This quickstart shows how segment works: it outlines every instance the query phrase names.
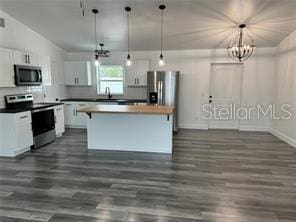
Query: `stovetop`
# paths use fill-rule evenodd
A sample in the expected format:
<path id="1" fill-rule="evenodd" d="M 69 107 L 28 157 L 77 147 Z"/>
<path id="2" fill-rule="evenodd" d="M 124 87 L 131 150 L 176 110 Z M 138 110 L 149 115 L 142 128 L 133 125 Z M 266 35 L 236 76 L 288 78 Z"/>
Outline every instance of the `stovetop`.
<path id="1" fill-rule="evenodd" d="M 45 108 L 53 107 L 54 106 L 61 105 L 64 103 L 36 103 L 32 104 L 23 104 L 18 106 L 6 108 L 0 109 L 0 113 L 17 113 L 22 112 L 35 110 Z"/>

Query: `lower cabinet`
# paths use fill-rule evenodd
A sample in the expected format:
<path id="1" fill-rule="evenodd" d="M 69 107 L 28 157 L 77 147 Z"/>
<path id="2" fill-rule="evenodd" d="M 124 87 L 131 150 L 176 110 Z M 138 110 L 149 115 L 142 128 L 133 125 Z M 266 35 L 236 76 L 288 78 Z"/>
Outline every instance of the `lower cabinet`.
<path id="1" fill-rule="evenodd" d="M 109 101 L 111 102 L 65 102 L 64 106 L 65 122 L 66 127 L 71 128 L 87 128 L 87 119 L 88 117 L 86 113 L 81 113 L 77 111 L 80 109 L 82 109 L 88 106 L 99 105 L 116 105 L 119 103 L 117 102 Z"/>
<path id="2" fill-rule="evenodd" d="M 33 145 L 33 138 L 32 125 L 31 112 L 27 110 L 26 112 L 16 113 L 15 114 L 11 113 L 1 113 L 0 116 L 0 156 L 5 156 L 14 157 L 30 149 L 31 145 Z"/>
<path id="3" fill-rule="evenodd" d="M 86 128 L 87 126 L 87 120 L 88 116 L 84 113 L 81 113 L 77 112 L 78 110 L 88 106 L 91 106 L 92 104 L 93 103 L 83 102 L 66 102 L 65 105 L 64 114 L 65 112 L 65 123 L 66 127 L 73 128 Z"/>
<path id="4" fill-rule="evenodd" d="M 64 110 L 63 105 L 59 105 L 54 107 L 55 122 L 55 126 L 56 136 L 59 137 L 65 132 L 65 125 L 64 114 Z"/>

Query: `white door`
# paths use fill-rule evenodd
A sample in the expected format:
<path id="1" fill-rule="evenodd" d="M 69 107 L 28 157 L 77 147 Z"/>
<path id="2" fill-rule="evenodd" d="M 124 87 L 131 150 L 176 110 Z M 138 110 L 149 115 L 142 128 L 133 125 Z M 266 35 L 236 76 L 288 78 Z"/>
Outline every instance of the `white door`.
<path id="1" fill-rule="evenodd" d="M 58 105 L 60 106 L 56 106 L 54 110 L 55 116 L 55 126 L 56 134 L 57 136 L 63 134 L 65 130 L 64 115 L 63 105 Z"/>
<path id="2" fill-rule="evenodd" d="M 21 65 L 28 65 L 29 63 L 29 57 L 28 53 L 20 51 L 13 51 L 14 64 Z"/>
<path id="3" fill-rule="evenodd" d="M 136 81 L 136 76 L 137 78 L 136 74 L 135 61 L 133 61 L 132 64 L 132 66 L 126 67 L 125 78 L 125 85 L 130 86 L 135 86 L 137 82 Z"/>
<path id="4" fill-rule="evenodd" d="M 44 86 L 48 86 L 52 85 L 51 82 L 51 64 L 50 57 L 48 56 L 40 56 L 39 59 L 39 64 L 42 69 L 42 85 Z"/>
<path id="5" fill-rule="evenodd" d="M 15 64 L 20 65 L 24 65 L 39 66 L 39 56 L 37 54 L 25 52 L 19 51 L 14 50 L 16 51 L 13 51 L 14 63 Z"/>
<path id="6" fill-rule="evenodd" d="M 13 55 L 12 51 L 8 49 L 0 48 L 0 59 L 1 57 L 0 64 L 0 87 L 15 87 L 14 78 L 13 59 Z"/>
<path id="7" fill-rule="evenodd" d="M 211 106 L 211 112 L 212 116 L 209 120 L 209 128 L 224 129 L 238 129 L 239 125 L 239 119 L 234 115 L 236 111 L 240 106 L 241 95 L 242 87 L 242 82 L 243 64 L 212 64 L 211 67 L 210 91 L 209 102 Z"/>
<path id="8" fill-rule="evenodd" d="M 76 113 L 75 125 L 80 126 L 86 127 L 87 125 L 87 121 L 88 115 L 85 113 L 77 112 L 77 110 L 79 110 L 88 107 L 86 106 L 90 106 L 91 104 L 83 102 L 80 102 L 76 104 Z"/>
<path id="9" fill-rule="evenodd" d="M 74 123 L 75 119 L 75 105 L 72 103 L 65 103 L 64 108 L 64 119 L 65 125 L 72 125 Z"/>
<path id="10" fill-rule="evenodd" d="M 147 71 L 151 70 L 150 69 L 150 61 L 148 60 L 138 60 L 136 66 L 138 79 L 137 81 L 138 85 L 142 86 L 146 86 L 147 84 Z"/>
<path id="11" fill-rule="evenodd" d="M 76 72 L 77 66 L 75 62 L 66 62 L 64 63 L 65 73 L 65 85 L 74 85 L 78 84 L 76 83 L 77 81 L 77 77 Z"/>

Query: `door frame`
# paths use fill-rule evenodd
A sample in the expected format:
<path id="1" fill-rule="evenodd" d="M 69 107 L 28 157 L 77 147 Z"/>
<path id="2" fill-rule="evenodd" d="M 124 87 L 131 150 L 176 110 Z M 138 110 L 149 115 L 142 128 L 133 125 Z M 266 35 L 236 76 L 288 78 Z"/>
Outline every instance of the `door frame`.
<path id="1" fill-rule="evenodd" d="M 213 65 L 241 65 L 242 68 L 241 69 L 240 87 L 239 102 L 239 107 L 236 108 L 240 108 L 242 103 L 243 88 L 244 76 L 244 63 L 232 63 L 220 62 L 222 63 L 217 62 L 213 62 L 211 63 L 210 64 L 210 72 L 209 81 L 208 98 L 208 103 L 206 104 L 210 104 L 209 101 L 209 97 L 211 94 L 212 84 L 213 72 L 213 68 L 212 70 Z M 238 119 L 236 129 L 230 128 L 228 129 L 239 130 L 240 126 L 240 119 Z M 216 129 L 214 128 L 210 128 L 210 121 L 208 118 L 207 123 L 207 128 L 210 129 Z M 227 130 L 227 128 L 222 128 L 220 129 L 224 130 L 222 129 Z"/>

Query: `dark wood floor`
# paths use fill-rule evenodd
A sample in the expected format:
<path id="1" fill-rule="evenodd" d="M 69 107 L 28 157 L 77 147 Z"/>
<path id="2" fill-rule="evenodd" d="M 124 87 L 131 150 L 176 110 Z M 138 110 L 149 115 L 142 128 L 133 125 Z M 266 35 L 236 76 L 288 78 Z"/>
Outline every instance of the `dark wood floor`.
<path id="1" fill-rule="evenodd" d="M 151 221 L 164 222 L 168 221 L 177 222 L 181 221 L 250 222 L 289 222 L 296 221 L 296 150 L 278 139 L 267 133 L 209 130 L 211 131 L 181 130 L 174 138 L 175 155 L 105 151 L 86 151 L 86 132 L 82 130 L 71 130 L 55 142 L 32 153 L 29 152 L 17 158 L 0 158 L 1 173 L 0 200 L 0 222 L 6 222 L 49 221 L 86 222 L 102 221 L 106 222 L 115 221 L 123 221 L 146 222 Z"/>

